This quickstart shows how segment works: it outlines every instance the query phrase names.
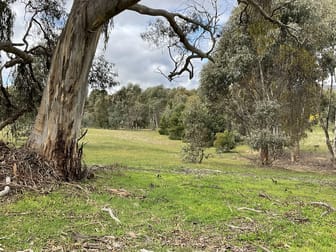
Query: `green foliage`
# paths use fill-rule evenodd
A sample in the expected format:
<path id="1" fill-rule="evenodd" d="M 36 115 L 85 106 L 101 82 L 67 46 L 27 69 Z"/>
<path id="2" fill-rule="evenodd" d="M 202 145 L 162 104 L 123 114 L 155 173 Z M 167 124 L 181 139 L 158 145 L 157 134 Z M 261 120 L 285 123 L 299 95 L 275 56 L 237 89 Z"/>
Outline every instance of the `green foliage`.
<path id="1" fill-rule="evenodd" d="M 167 105 L 163 114 L 162 115 L 160 123 L 160 128 L 159 130 L 160 134 L 168 135 L 170 139 L 175 140 L 180 140 L 184 137 L 185 131 L 185 126 L 183 120 L 183 115 L 186 105 L 188 98 L 189 97 L 194 94 L 194 91 L 189 91 L 183 88 L 179 88 L 170 90 Z"/>
<path id="2" fill-rule="evenodd" d="M 209 113 L 206 107 L 202 102 L 198 96 L 191 96 L 188 100 L 184 111 L 182 116 L 183 118 L 183 124 L 185 128 L 185 132 L 182 140 L 188 144 L 182 149 L 183 157 L 183 161 L 196 162 L 201 163 L 204 157 L 204 149 L 211 144 L 212 137 L 210 127 Z"/>
<path id="3" fill-rule="evenodd" d="M 260 4 L 268 11 L 272 12 L 275 18 L 280 20 L 285 24 L 296 28 L 291 35 L 285 30 L 263 18 L 258 11 L 249 6 L 244 9 L 240 6 L 234 11 L 229 21 L 224 28 L 218 47 L 214 55 L 215 62 L 210 62 L 202 69 L 200 93 L 205 99 L 212 111 L 224 114 L 229 122 L 227 128 L 238 130 L 241 134 L 255 139 L 250 143 L 255 143 L 259 146 L 269 146 L 256 138 L 264 139 L 272 145 L 279 141 L 273 139 L 276 135 L 280 136 L 279 142 L 283 143 L 283 136 L 287 136 L 289 146 L 297 145 L 306 135 L 306 131 L 310 129 L 311 125 L 309 117 L 318 113 L 318 102 L 320 90 L 318 81 L 321 73 L 319 68 L 317 55 L 324 55 L 325 48 L 333 48 L 332 43 L 335 31 L 332 29 L 334 22 L 327 13 L 335 11 L 329 0 L 320 2 L 308 0 L 285 3 L 281 1 L 261 1 Z M 327 56 L 320 60 L 320 64 L 325 66 L 330 61 Z M 271 103 L 273 102 L 278 105 L 276 111 L 271 111 L 275 108 Z M 261 108 L 262 104 L 271 108 Z"/>
<path id="4" fill-rule="evenodd" d="M 288 137 L 282 133 L 277 132 L 276 134 L 275 132 L 265 129 L 256 129 L 251 132 L 249 137 L 248 138 L 248 142 L 251 147 L 256 150 L 267 150 L 269 157 L 267 158 L 271 158 L 274 160 L 276 159 L 284 153 L 284 147 L 288 146 Z M 266 164 L 271 160 L 265 160 Z"/>
<path id="5" fill-rule="evenodd" d="M 117 72 L 115 70 L 115 64 L 108 62 L 102 55 L 96 58 L 95 58 L 92 64 L 89 75 L 88 81 L 91 88 L 96 89 L 104 89 L 109 88 L 115 86 L 119 84 L 116 80 L 118 76 Z"/>
<path id="6" fill-rule="evenodd" d="M 161 85 L 160 86 L 148 88 L 142 93 L 143 98 L 144 102 L 148 108 L 148 114 L 150 126 L 153 129 L 157 129 L 162 126 L 160 124 L 161 117 L 167 105 L 169 98 L 169 89 L 165 88 Z"/>
<path id="7" fill-rule="evenodd" d="M 198 145 L 187 143 L 189 144 L 184 145 L 181 150 L 182 160 L 183 162 L 192 163 L 202 163 L 205 154 L 204 152 L 204 148 L 202 147 L 196 146 Z"/>
<path id="8" fill-rule="evenodd" d="M 107 128 L 108 128 L 109 124 L 107 114 L 108 112 L 109 100 L 107 91 L 103 89 L 101 90 L 97 89 L 92 91 L 86 105 L 86 111 L 83 118 L 83 126 L 86 127 Z"/>
<path id="9" fill-rule="evenodd" d="M 159 134 L 169 135 L 171 139 L 182 139 L 184 133 L 184 129 L 182 115 L 188 97 L 196 92 L 194 91 L 189 91 L 183 88 L 171 89 L 164 88 L 163 86 L 152 87 L 143 91 L 138 84 L 129 84 L 110 96 L 104 89 L 97 89 L 92 91 L 89 96 L 86 103 L 84 116 L 83 125 L 87 127 L 103 128 L 122 129 L 159 129 Z"/>
<path id="10" fill-rule="evenodd" d="M 158 131 L 160 135 L 169 135 L 168 129 L 169 125 L 168 119 L 167 119 L 165 115 L 164 114 L 161 118 L 160 122 L 160 126 L 159 131 Z"/>
<path id="11" fill-rule="evenodd" d="M 169 114 L 169 121 L 168 134 L 170 139 L 173 140 L 180 140 L 183 138 L 184 132 L 184 127 L 182 119 L 182 114 L 185 107 L 185 105 L 183 104 L 177 104 L 179 105 L 175 105 L 172 110 L 168 112 Z"/>
<path id="12" fill-rule="evenodd" d="M 0 41 L 8 41 L 10 40 L 12 35 L 12 31 L 14 19 L 14 15 L 8 5 L 14 1 L 10 1 L 6 0 L 7 1 L 1 1 L 0 4 Z"/>
<path id="13" fill-rule="evenodd" d="M 281 130 L 279 117 L 280 111 L 280 105 L 273 101 L 263 101 L 256 104 L 255 112 L 251 117 L 251 121 L 253 125 L 250 130 L 249 136 L 247 137 L 249 145 L 254 149 L 260 150 L 262 155 L 261 160 L 263 164 L 267 164 L 270 162 L 270 158 L 274 159 L 278 158 L 279 155 L 283 153 L 284 147 L 288 145 L 288 139 L 285 134 Z"/>
<path id="14" fill-rule="evenodd" d="M 220 153 L 224 152 L 228 152 L 236 147 L 236 137 L 234 133 L 227 130 L 222 133 L 216 133 L 214 144 L 214 148 L 215 147 L 217 152 Z"/>

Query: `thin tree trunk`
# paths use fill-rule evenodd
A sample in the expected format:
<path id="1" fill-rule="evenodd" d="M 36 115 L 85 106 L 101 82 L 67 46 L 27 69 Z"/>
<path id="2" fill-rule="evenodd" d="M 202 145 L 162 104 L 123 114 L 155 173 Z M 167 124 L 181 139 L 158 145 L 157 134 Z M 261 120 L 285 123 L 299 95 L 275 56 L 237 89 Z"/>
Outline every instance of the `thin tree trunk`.
<path id="1" fill-rule="evenodd" d="M 77 140 L 79 135 L 85 99 L 87 94 L 87 80 L 90 67 L 95 53 L 101 30 L 91 31 L 88 28 L 86 10 L 88 2 L 75 1 L 65 28 L 64 28 L 54 53 L 52 64 L 47 83 L 33 130 L 26 145 L 31 148 L 49 160 L 53 161 L 65 179 L 69 180 L 81 178 L 82 174 L 81 163 L 81 158 L 78 153 Z"/>
<path id="2" fill-rule="evenodd" d="M 321 110 L 320 113 L 320 125 L 325 135 L 325 141 L 329 152 L 331 156 L 331 161 L 334 166 L 336 159 L 335 153 L 336 149 L 336 135 L 334 135 L 334 139 L 332 141 L 329 134 L 329 124 L 331 109 L 332 98 L 333 84 L 333 74 L 331 77 L 331 81 L 330 85 L 329 94 L 327 116 L 324 121 L 321 115 L 322 115 Z M 335 125 L 334 134 L 336 134 L 336 116 L 335 119 Z M 323 90 L 321 90 L 321 98 L 319 99 L 322 99 Z M 322 89 L 323 87 L 323 81 L 322 83 Z"/>
<path id="3" fill-rule="evenodd" d="M 261 146 L 260 153 L 260 158 L 262 165 L 269 165 L 269 153 L 268 146 L 263 146 L 262 148 Z"/>
<path id="4" fill-rule="evenodd" d="M 298 161 L 300 156 L 300 145 L 299 140 L 295 140 L 294 144 L 293 145 L 290 150 L 291 154 L 291 162 L 293 162 L 293 163 Z"/>
<path id="5" fill-rule="evenodd" d="M 326 140 L 325 141 L 328 149 L 331 156 L 331 161 L 334 165 L 335 161 L 335 154 L 330 138 L 328 130 L 326 127 L 322 126 L 323 132 L 324 130 Z"/>
<path id="6" fill-rule="evenodd" d="M 335 110 L 334 113 L 334 133 L 333 144 L 332 149 L 333 147 L 333 152 L 335 155 L 336 151 L 336 109 L 333 110 Z M 331 87 L 333 87 L 335 75 L 333 73 L 331 76 Z M 333 159 L 334 161 L 335 163 L 335 158 Z"/>

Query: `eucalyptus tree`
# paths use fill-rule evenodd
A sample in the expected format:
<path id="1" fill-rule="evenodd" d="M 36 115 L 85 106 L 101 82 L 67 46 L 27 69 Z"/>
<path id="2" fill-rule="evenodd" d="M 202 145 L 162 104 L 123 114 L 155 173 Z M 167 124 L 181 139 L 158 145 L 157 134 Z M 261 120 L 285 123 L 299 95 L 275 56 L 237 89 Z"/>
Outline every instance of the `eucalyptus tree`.
<path id="1" fill-rule="evenodd" d="M 210 55 L 214 48 L 217 35 L 218 12 L 216 0 L 210 1 L 208 6 L 204 6 L 196 1 L 189 1 L 190 5 L 182 12 L 170 12 L 166 10 L 153 8 L 140 4 L 142 0 L 74 0 L 69 15 L 63 18 L 49 11 L 64 5 L 62 1 L 50 1 L 24 0 L 27 6 L 26 10 L 32 10 L 32 17 L 41 16 L 41 22 L 31 19 L 29 30 L 34 25 L 41 28 L 44 24 L 48 29 L 43 29 L 42 33 L 65 22 L 53 22 L 53 20 L 67 20 L 63 28 L 53 53 L 47 80 L 33 130 L 27 142 L 27 146 L 49 160 L 54 162 L 59 172 L 66 179 L 75 179 L 81 177 L 82 172 L 81 163 L 77 144 L 87 89 L 87 81 L 89 72 L 99 39 L 102 33 L 108 34 L 108 28 L 112 18 L 125 11 L 132 11 L 140 14 L 158 17 L 161 21 L 154 22 L 149 31 L 143 37 L 154 41 L 167 43 L 174 68 L 167 76 L 170 80 L 183 73 L 188 73 L 189 77 L 193 77 L 193 59 L 211 58 Z M 1 41 L 0 49 L 14 56 L 9 60 L 13 64 L 17 62 L 29 64 L 32 60 L 32 49 L 23 38 L 24 48 L 20 48 L 18 44 L 8 41 Z M 285 29 L 285 25 L 273 18 L 271 14 L 264 11 L 257 0 L 241 0 L 237 3 L 244 3 L 258 10 L 261 15 Z M 201 47 L 205 38 L 209 47 L 203 50 Z M 16 2 L 14 0 L 9 0 L 4 3 Z M 38 14 L 34 15 L 38 9 Z"/>
<path id="2" fill-rule="evenodd" d="M 111 21 L 113 17 L 126 10 L 135 12 L 144 15 L 148 15 L 162 18 L 162 22 L 156 22 L 152 30 L 158 32 L 161 37 L 166 36 L 165 40 L 171 49 L 170 54 L 174 60 L 175 67 L 168 77 L 172 78 L 187 71 L 191 78 L 193 71 L 193 60 L 197 58 L 208 58 L 214 46 L 218 19 L 216 7 L 216 1 L 211 1 L 210 7 L 214 8 L 211 14 L 209 8 L 193 1 L 194 5 L 189 6 L 181 12 L 170 12 L 166 10 L 153 8 L 140 4 L 141 0 L 108 0 L 88 1 L 74 0 L 69 15 L 65 18 L 66 22 L 54 50 L 46 85 L 44 89 L 41 103 L 32 133 L 26 145 L 54 163 L 66 180 L 79 178 L 82 173 L 77 143 L 85 99 L 87 92 L 87 79 L 100 36 Z M 13 54 L 16 59 L 28 61 L 33 61 L 28 47 L 22 50 L 14 43 L 5 44 L 2 40 L 1 49 Z M 47 4 L 63 6 L 61 1 L 26 1 L 27 8 L 33 6 L 42 6 Z M 203 50 L 198 46 L 203 38 L 211 40 L 210 47 Z M 177 48 L 176 52 L 182 56 L 178 58 L 173 55 L 173 47 Z M 48 24 L 48 9 L 44 8 L 45 20 Z M 149 32 L 147 38 L 152 38 Z"/>
<path id="3" fill-rule="evenodd" d="M 25 30 L 20 43 L 12 42 L 13 32 L 13 25 L 15 16 L 12 12 L 12 4 L 16 2 L 15 0 L 0 1 L 0 4 L 0 77 L 0 103 L 2 108 L 0 112 L 0 129 L 14 122 L 20 117 L 28 113 L 35 115 L 38 106 L 40 102 L 42 93 L 51 62 L 52 52 L 55 47 L 57 38 L 60 31 L 60 24 L 65 17 L 65 12 L 58 1 L 43 1 L 43 3 L 36 1 L 25 1 L 27 16 L 31 17 Z M 8 78 L 8 83 L 3 83 L 3 73 L 6 68 L 12 73 Z M 30 45 L 29 39 L 31 37 L 35 38 L 34 44 Z"/>
<path id="4" fill-rule="evenodd" d="M 168 96 L 169 90 L 163 87 L 163 85 L 159 85 L 159 86 L 147 88 L 143 93 L 142 95 L 144 100 L 144 102 L 147 106 L 150 125 L 151 129 L 159 129 L 161 117 L 167 105 L 168 101 Z"/>
<path id="5" fill-rule="evenodd" d="M 256 14 L 255 8 L 249 8 L 252 3 L 243 0 L 245 7 L 240 6 L 233 14 L 223 33 L 214 57 L 215 63 L 210 62 L 203 70 L 201 77 L 201 90 L 210 103 L 215 103 L 225 111 L 249 138 L 251 144 L 260 150 L 261 161 L 265 164 L 269 163 L 269 154 L 271 150 L 280 145 L 289 144 L 293 151 L 293 161 L 298 155 L 298 144 L 301 138 L 305 136 L 305 132 L 310 126 L 308 119 L 310 115 L 317 112 L 317 100 L 318 86 L 316 81 L 318 77 L 317 70 L 317 51 L 313 40 L 312 29 L 321 24 L 322 15 L 315 10 L 319 4 L 309 0 L 300 1 L 258 1 L 262 11 Z M 270 106 L 267 110 L 264 106 Z M 256 121 L 259 117 L 260 121 Z"/>
<path id="6" fill-rule="evenodd" d="M 212 143 L 212 133 L 210 127 L 210 118 L 209 113 L 205 105 L 201 100 L 199 96 L 190 96 L 187 101 L 185 108 L 182 114 L 184 128 L 184 132 L 183 141 L 188 144 L 182 148 L 183 160 L 189 162 L 198 163 L 202 163 L 205 156 L 205 148 L 210 146 Z"/>
<path id="7" fill-rule="evenodd" d="M 335 4 L 330 4 L 334 1 L 328 0 L 320 2 L 318 13 L 322 13 L 322 18 L 320 22 L 313 24 L 317 26 L 314 38 L 315 47 L 318 48 L 319 54 L 319 58 L 318 62 L 320 67 L 320 77 L 319 79 L 321 83 L 320 102 L 320 109 L 318 115 L 320 124 L 325 136 L 325 141 L 330 154 L 332 163 L 335 164 L 336 158 L 336 122 L 335 105 L 335 97 L 334 90 L 336 71 L 336 21 L 334 17 L 336 14 L 336 8 Z M 331 134 L 331 127 L 334 127 L 334 132 Z"/>

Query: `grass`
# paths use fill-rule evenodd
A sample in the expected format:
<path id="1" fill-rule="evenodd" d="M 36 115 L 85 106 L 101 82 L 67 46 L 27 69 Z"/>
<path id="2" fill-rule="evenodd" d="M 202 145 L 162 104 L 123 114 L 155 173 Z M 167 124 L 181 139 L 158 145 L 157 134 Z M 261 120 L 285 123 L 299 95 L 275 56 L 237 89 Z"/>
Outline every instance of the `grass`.
<path id="1" fill-rule="evenodd" d="M 214 150 L 209 150 L 213 157 L 205 160 L 203 164 L 188 164 L 180 162 L 181 141 L 172 141 L 152 131 L 115 131 L 90 129 L 86 139 L 85 162 L 90 165 L 95 164 L 108 167 L 98 169 L 94 179 L 75 184 L 63 184 L 56 190 L 45 195 L 28 192 L 14 200 L 2 199 L 0 213 L 1 232 L 0 237 L 0 247 L 7 251 L 30 249 L 37 251 L 58 251 L 67 250 L 83 251 L 85 247 L 90 245 L 100 246 L 100 251 L 139 251 L 143 249 L 158 251 L 215 251 L 219 249 L 256 251 L 336 251 L 336 212 L 326 212 L 327 207 L 312 205 L 311 202 L 323 202 L 336 207 L 336 176 L 332 173 L 318 173 L 298 172 L 275 168 L 263 168 L 251 164 L 240 155 L 247 155 L 249 150 L 243 146 L 238 148 L 237 153 L 215 154 Z M 111 208 L 121 222 L 120 226 L 106 212 L 102 211 L 103 207 Z M 317 135 L 311 134 L 302 148 L 308 150 L 319 138 L 312 140 Z M 130 193 L 130 197 L 123 197 L 117 193 L 111 193 L 111 189 L 122 189 Z"/>

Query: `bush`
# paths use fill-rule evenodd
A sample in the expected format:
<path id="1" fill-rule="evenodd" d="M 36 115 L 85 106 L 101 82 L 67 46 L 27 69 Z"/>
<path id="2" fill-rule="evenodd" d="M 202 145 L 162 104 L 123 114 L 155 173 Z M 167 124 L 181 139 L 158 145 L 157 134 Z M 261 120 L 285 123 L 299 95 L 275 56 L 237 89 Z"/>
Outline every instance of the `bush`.
<path id="1" fill-rule="evenodd" d="M 191 144 L 186 144 L 188 145 L 183 146 L 181 151 L 182 155 L 182 160 L 183 162 L 192 163 L 200 163 L 203 161 L 204 155 L 204 148 L 196 146 Z"/>
<path id="2" fill-rule="evenodd" d="M 228 152 L 236 147 L 236 137 L 234 133 L 229 131 L 224 131 L 224 133 L 216 133 L 214 144 L 214 148 L 215 147 L 217 152 L 220 153 L 224 152 Z"/>
<path id="3" fill-rule="evenodd" d="M 252 131 L 250 137 L 247 139 L 249 144 L 253 149 L 258 150 L 263 150 L 261 149 L 267 150 L 269 157 L 275 160 L 284 153 L 283 152 L 283 151 L 286 146 L 288 146 L 288 138 L 285 134 L 281 132 L 275 133 L 269 130 L 265 129 L 261 130 L 258 130 Z M 267 164 L 270 160 L 266 160 Z"/>

